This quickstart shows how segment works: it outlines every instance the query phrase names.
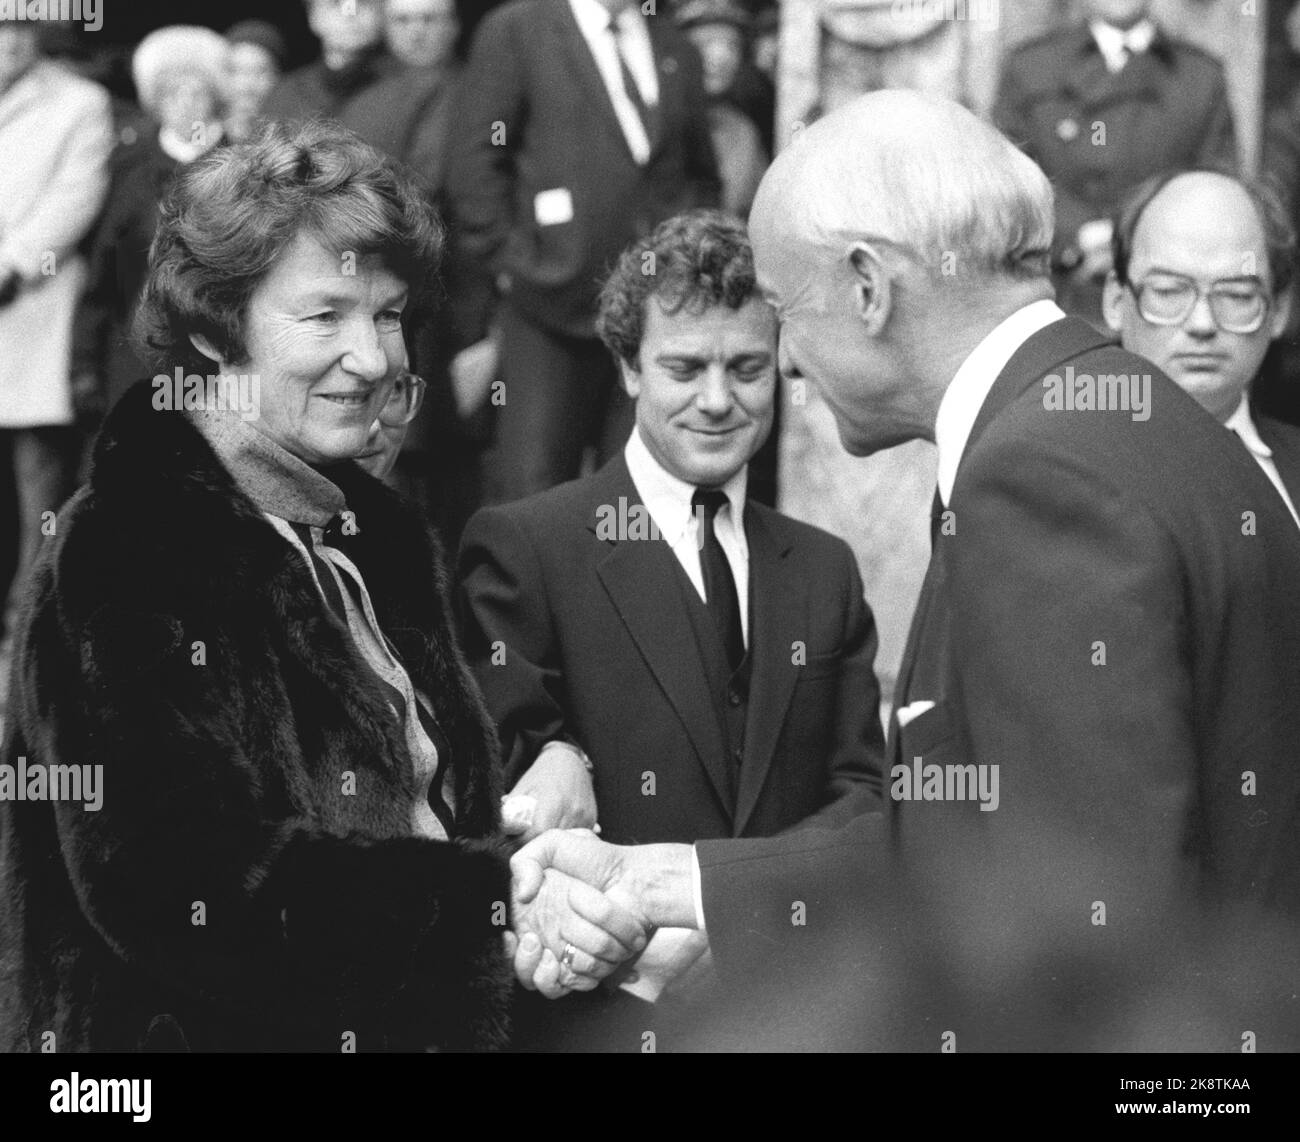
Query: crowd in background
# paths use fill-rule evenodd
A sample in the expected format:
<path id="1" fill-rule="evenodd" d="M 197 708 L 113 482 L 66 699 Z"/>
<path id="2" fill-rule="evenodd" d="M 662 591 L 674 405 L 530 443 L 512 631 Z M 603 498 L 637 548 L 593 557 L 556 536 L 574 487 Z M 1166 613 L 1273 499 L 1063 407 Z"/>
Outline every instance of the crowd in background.
<path id="1" fill-rule="evenodd" d="M 88 49 L 57 26 L 0 24 L 0 509 L 1 544 L 0 583 L 12 582 L 6 627 L 11 627 L 22 571 L 34 557 L 51 512 L 84 477 L 89 444 L 107 409 L 146 371 L 130 337 L 161 198 L 174 171 L 211 150 L 250 138 L 261 120 L 331 116 L 411 170 L 451 235 L 436 291 L 407 315 L 406 334 L 412 369 L 427 380 L 428 395 L 390 479 L 424 508 L 452 550 L 468 517 L 482 504 L 516 499 L 571 478 L 621 447 L 630 423 L 613 364 L 593 328 L 599 278 L 621 250 L 680 209 L 717 205 L 743 219 L 775 147 L 775 78 L 780 6 L 760 0 L 665 0 L 651 19 L 625 0 L 510 0 L 473 15 L 473 36 L 455 0 L 304 0 L 319 58 L 291 70 L 284 31 L 261 19 L 220 30 L 194 26 L 159 27 L 129 51 Z M 1088 0 L 1089 24 L 1047 36 L 1008 54 L 993 118 L 1054 180 L 1058 214 L 1053 263 L 1065 307 L 1099 322 L 1101 289 L 1111 265 L 1112 214 L 1125 194 L 1154 172 L 1177 167 L 1236 167 L 1239 153 L 1221 65 L 1209 55 L 1165 34 L 1148 16 L 1146 0 Z M 1288 195 L 1300 181 L 1300 95 L 1275 87 L 1267 110 L 1264 166 Z M 1296 421 L 1300 405 L 1291 394 L 1294 350 L 1284 338 L 1266 361 L 1259 388 L 1269 410 Z M 776 501 L 776 430 L 752 466 L 750 492 L 765 503 Z M 1116 145 L 1098 147 L 1090 134 L 1098 117 L 1108 122 Z"/>

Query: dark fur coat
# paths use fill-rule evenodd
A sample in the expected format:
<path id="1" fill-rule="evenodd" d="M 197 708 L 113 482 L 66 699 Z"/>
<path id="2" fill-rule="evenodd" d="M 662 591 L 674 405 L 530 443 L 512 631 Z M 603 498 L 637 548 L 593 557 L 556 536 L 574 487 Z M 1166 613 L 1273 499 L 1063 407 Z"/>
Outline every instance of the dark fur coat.
<path id="1" fill-rule="evenodd" d="M 501 947 L 510 873 L 497 835 L 499 790 L 494 733 L 452 634 L 440 553 L 410 507 L 350 463 L 327 473 L 343 490 L 360 532 L 340 543 L 366 579 L 379 621 L 420 690 L 429 696 L 450 744 L 456 791 L 456 839 L 449 843 L 410 836 L 409 809 L 415 781 L 399 726 L 343 629 L 332 620 L 299 556 L 259 514 L 184 415 L 150 408 L 151 389 L 144 383 L 129 392 L 104 425 L 90 482 L 63 509 L 37 567 L 18 640 L 3 763 L 102 765 L 103 803 L 96 813 L 79 802 L 0 801 L 0 1046 L 9 1050 L 57 1049 L 341 1050 L 355 1038 L 356 1049 L 480 1049 L 504 1045 L 511 975 Z"/>

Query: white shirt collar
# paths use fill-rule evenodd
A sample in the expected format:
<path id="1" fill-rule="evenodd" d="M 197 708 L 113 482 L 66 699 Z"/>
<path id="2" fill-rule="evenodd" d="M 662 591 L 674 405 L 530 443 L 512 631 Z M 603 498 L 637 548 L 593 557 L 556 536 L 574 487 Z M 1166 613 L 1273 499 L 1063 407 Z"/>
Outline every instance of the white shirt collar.
<path id="1" fill-rule="evenodd" d="M 616 16 L 611 16 L 607 9 L 597 0 L 569 0 L 571 8 L 580 26 L 587 35 L 602 34 L 615 22 L 624 27 L 631 21 L 637 20 L 641 14 L 637 5 L 628 5 Z"/>
<path id="2" fill-rule="evenodd" d="M 938 451 L 938 486 L 945 506 L 950 502 L 957 469 L 971 431 L 992 386 L 1014 353 L 1034 334 L 1066 315 L 1052 299 L 1044 299 L 1022 307 L 999 324 L 977 345 L 958 369 L 941 400 L 936 419 L 935 438 Z"/>
<path id="3" fill-rule="evenodd" d="M 640 435 L 639 428 L 635 426 L 623 451 L 634 486 L 663 537 L 672 546 L 679 542 L 691 521 L 693 512 L 691 500 L 696 488 L 665 469 L 651 453 Z M 727 496 L 734 528 L 742 533 L 744 507 L 747 489 L 747 464 L 724 484 L 722 490 Z"/>
<path id="4" fill-rule="evenodd" d="M 1238 434 L 1248 449 L 1256 458 L 1271 459 L 1273 455 L 1272 449 L 1262 440 L 1250 412 L 1248 395 L 1243 393 L 1239 405 L 1225 423 L 1225 427 Z"/>
<path id="5" fill-rule="evenodd" d="M 1120 70 L 1127 58 L 1125 54 L 1141 54 L 1149 49 L 1156 33 L 1156 26 L 1150 18 L 1143 18 L 1126 31 L 1100 20 L 1090 22 L 1089 29 L 1111 72 Z"/>

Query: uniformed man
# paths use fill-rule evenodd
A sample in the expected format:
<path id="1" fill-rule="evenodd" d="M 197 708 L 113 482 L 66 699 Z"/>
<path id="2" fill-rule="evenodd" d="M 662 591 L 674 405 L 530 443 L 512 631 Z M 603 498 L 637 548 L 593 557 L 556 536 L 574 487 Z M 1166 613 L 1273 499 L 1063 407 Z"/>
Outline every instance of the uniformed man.
<path id="1" fill-rule="evenodd" d="M 1127 192 L 1152 175 L 1169 168 L 1207 166 L 1237 169 L 1236 145 L 1222 67 L 1212 56 L 1163 32 L 1149 16 L 1150 0 L 1085 0 L 1085 23 L 1043 36 L 1020 47 L 1005 62 L 994 118 L 999 127 L 1041 165 L 1052 181 L 1056 197 L 1056 229 L 1052 257 L 1061 306 L 1100 325 L 1101 285 L 1110 269 L 1111 216 Z"/>

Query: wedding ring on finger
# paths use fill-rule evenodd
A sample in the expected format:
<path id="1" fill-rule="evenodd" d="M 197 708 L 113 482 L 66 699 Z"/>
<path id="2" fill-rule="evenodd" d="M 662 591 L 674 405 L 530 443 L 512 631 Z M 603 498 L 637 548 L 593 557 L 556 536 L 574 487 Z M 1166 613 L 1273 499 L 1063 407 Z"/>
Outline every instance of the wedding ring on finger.
<path id="1" fill-rule="evenodd" d="M 559 962 L 562 968 L 573 974 L 573 965 L 578 949 L 570 942 L 566 942 L 562 953 L 560 957 Z"/>

